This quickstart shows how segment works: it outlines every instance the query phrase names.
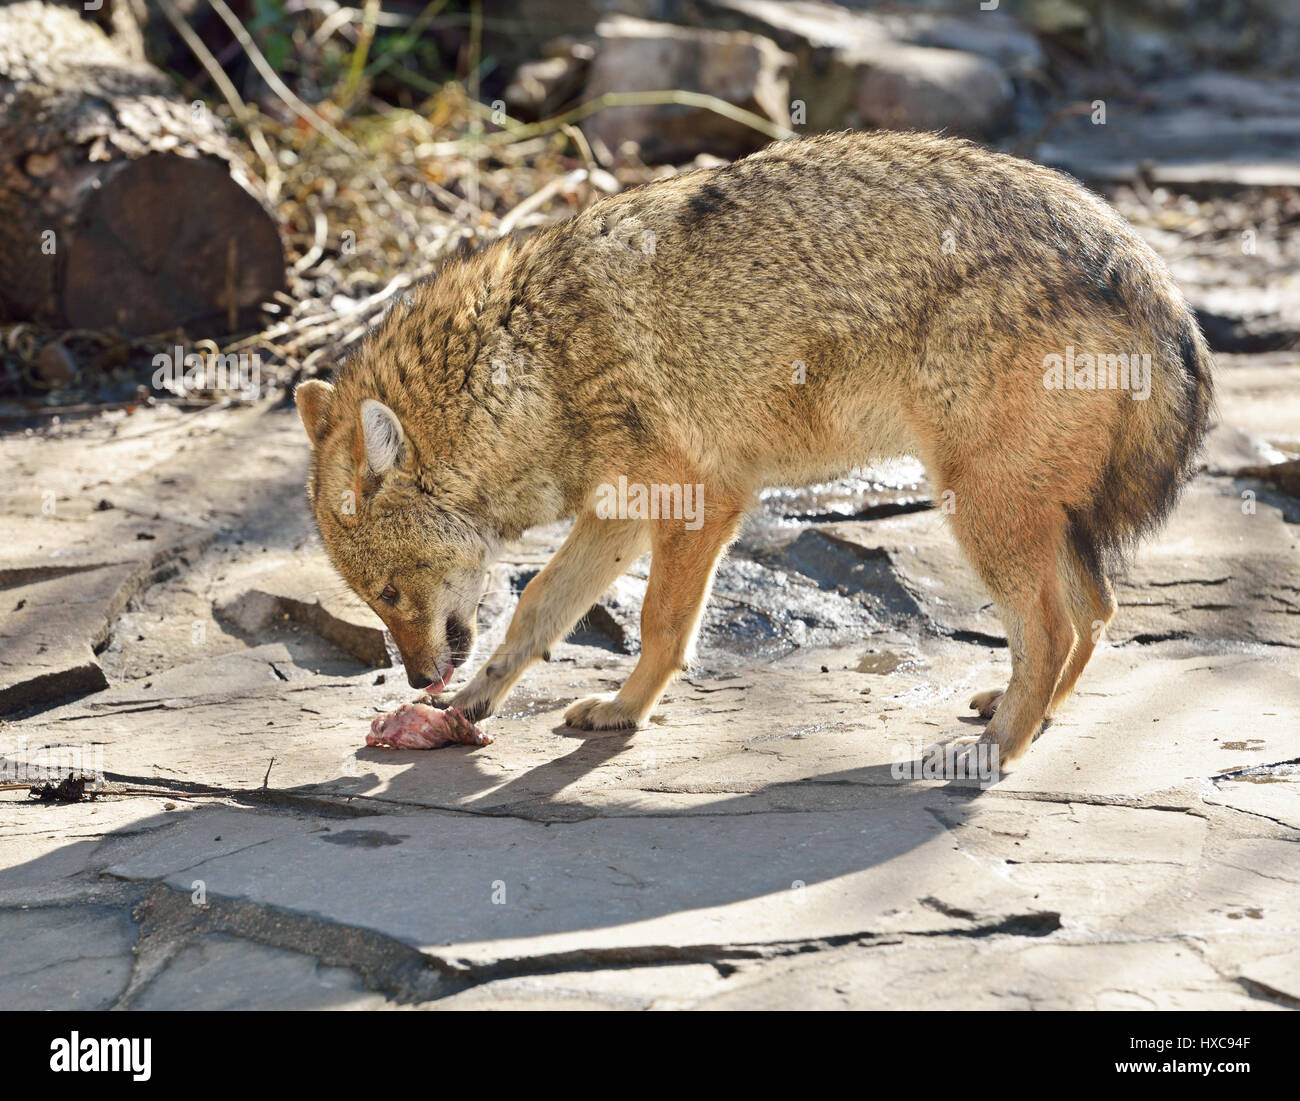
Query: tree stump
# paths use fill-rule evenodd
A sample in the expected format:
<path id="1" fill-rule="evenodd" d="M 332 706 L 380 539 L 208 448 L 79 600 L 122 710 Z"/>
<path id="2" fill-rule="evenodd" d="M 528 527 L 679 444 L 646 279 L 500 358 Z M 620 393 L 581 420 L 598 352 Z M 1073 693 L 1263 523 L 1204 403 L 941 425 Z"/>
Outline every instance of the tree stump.
<path id="1" fill-rule="evenodd" d="M 183 103 L 161 72 L 118 51 L 98 27 L 65 8 L 32 0 L 0 6 L 0 294 L 0 307 L 10 319 L 31 320 L 59 328 L 114 329 L 127 336 L 155 333 L 181 326 L 212 326 L 223 332 L 252 320 L 257 306 L 284 285 L 284 256 L 275 220 L 222 123 L 201 104 Z"/>

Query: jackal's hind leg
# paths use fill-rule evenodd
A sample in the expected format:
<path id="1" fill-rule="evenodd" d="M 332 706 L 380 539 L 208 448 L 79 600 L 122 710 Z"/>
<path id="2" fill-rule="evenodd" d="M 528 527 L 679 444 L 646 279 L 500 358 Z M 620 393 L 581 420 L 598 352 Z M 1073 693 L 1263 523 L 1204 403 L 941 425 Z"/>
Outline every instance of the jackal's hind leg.
<path id="1" fill-rule="evenodd" d="M 1067 607 L 1076 635 L 1076 644 L 1057 683 L 1049 711 L 1053 713 L 1068 698 L 1092 655 L 1103 631 L 1114 616 L 1117 606 L 1111 585 L 1105 576 L 1089 570 L 1071 549 L 1064 558 L 1061 574 Z"/>
<path id="2" fill-rule="evenodd" d="M 953 531 L 993 596 L 1006 631 L 1012 662 L 1012 675 L 1005 692 L 985 691 L 974 696 L 970 705 L 990 717 L 981 741 L 999 746 L 1001 763 L 1006 764 L 1026 751 L 1048 715 L 1059 680 L 1076 645 L 1076 631 L 1067 602 L 1060 566 L 1065 550 L 1065 511 L 1030 498 L 1002 495 L 1000 511 L 979 507 L 985 500 L 997 505 L 999 496 L 978 480 L 985 472 L 978 466 L 957 489 L 959 505 L 953 517 Z"/>

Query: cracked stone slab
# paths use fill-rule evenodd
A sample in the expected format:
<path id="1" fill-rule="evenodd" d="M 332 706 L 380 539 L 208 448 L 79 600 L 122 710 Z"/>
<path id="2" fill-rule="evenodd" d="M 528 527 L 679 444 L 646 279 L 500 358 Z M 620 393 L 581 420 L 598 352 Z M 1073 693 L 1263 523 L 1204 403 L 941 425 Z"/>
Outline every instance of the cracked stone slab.
<path id="1" fill-rule="evenodd" d="M 1291 649 L 1227 646 L 1223 652 L 1201 652 L 1169 644 L 1110 647 L 1096 653 L 1074 697 L 1066 703 L 1030 751 L 1004 779 L 998 790 L 1025 792 L 1073 792 L 1082 795 L 1140 797 L 1178 789 L 1227 801 L 1222 785 L 1216 790 L 1210 778 L 1243 764 L 1300 757 L 1300 676 Z M 1245 736 L 1257 740 L 1249 750 L 1242 747 Z"/>
<path id="2" fill-rule="evenodd" d="M 38 804 L 28 798 L 25 791 L 0 792 L 0 837 L 9 843 L 0 845 L 0 907 L 33 906 L 72 901 L 85 896 L 85 877 L 97 875 L 118 846 L 128 846 L 179 821 L 165 810 L 169 801 L 161 796 L 87 802 L 72 805 Z"/>
<path id="3" fill-rule="evenodd" d="M 129 913 L 113 905 L 83 904 L 69 907 L 0 908 L 0 932 L 8 948 L 0 965 L 0 1004 L 13 1009 L 35 1011 L 76 1009 L 105 1011 L 115 1003 L 129 980 L 135 931 Z"/>
<path id="4" fill-rule="evenodd" d="M 1215 792 L 1204 797 L 1208 804 L 1228 807 L 1277 822 L 1300 831 L 1300 776 L 1293 771 L 1273 773 L 1271 769 L 1251 776 L 1251 770 L 1259 769 L 1260 765 L 1252 765 L 1213 779 Z M 1270 762 L 1260 762 L 1266 766 Z"/>
<path id="5" fill-rule="evenodd" d="M 553 978 L 497 995 L 529 1001 L 572 985 L 559 977 L 576 969 L 710 957 L 728 973 L 759 959 L 777 973 L 806 952 L 822 958 L 853 942 L 866 952 L 903 939 L 923 952 L 960 940 L 968 957 L 984 943 L 1017 942 L 1019 951 L 1045 953 L 1042 976 L 1022 967 L 1007 994 L 1029 1002 L 1120 1007 L 1119 993 L 1151 988 L 1153 1004 L 1172 1008 L 1230 1002 L 1238 996 L 1238 976 L 1266 944 L 1272 956 L 1290 947 L 1297 932 L 1292 904 L 1300 871 L 1294 841 L 1242 838 L 1207 853 L 1208 823 L 1195 815 L 1151 808 L 995 800 L 919 792 L 865 792 L 858 807 L 831 813 L 600 820 L 559 825 L 425 813 L 334 822 L 282 818 L 246 833 L 228 850 L 193 863 L 209 835 L 237 817 L 248 831 L 247 810 L 194 814 L 186 827 L 144 840 L 103 874 L 143 884 L 159 879 L 183 893 L 200 881 L 210 894 L 381 933 L 490 980 L 541 968 Z M 1103 949 L 1118 939 L 1147 948 L 1143 967 L 1129 959 L 1113 992 L 1086 963 L 1063 991 L 1056 974 L 1070 956 Z M 1151 946 L 1183 940 L 1226 946 L 1212 970 L 1186 945 L 1171 958 Z M 996 984 L 971 990 L 969 1005 L 993 1005 L 1002 995 Z M 1270 972 L 1276 990 L 1290 981 L 1284 960 Z M 1247 934 L 1256 948 L 1232 956 L 1231 943 Z M 380 844 L 354 843 L 369 830 L 383 836 Z M 631 977 L 614 985 L 624 991 L 637 987 Z"/>
<path id="6" fill-rule="evenodd" d="M 887 554 L 899 580 L 919 608 L 928 623 L 988 645 L 1005 646 L 1005 631 L 987 592 L 951 534 L 941 511 L 934 510 L 912 515 L 902 515 L 870 523 L 840 523 L 829 529 L 839 539 Z"/>
<path id="7" fill-rule="evenodd" d="M 179 869 L 175 834 L 105 870 L 113 876 L 135 881 L 160 879 L 181 891 L 200 878 L 212 894 L 249 900 L 347 925 L 367 928 L 456 959 L 479 960 L 592 949 L 790 941 L 871 931 L 936 931 L 1043 909 L 1005 882 L 968 876 L 968 858 L 952 849 L 945 827 L 920 803 L 885 796 L 856 812 L 710 818 L 605 819 L 555 827 L 514 819 L 448 815 L 350 820 L 346 828 L 403 835 L 400 845 L 329 845 L 326 831 L 307 828 Z M 917 878 L 969 918 L 959 918 L 915 901 Z"/>
<path id="8" fill-rule="evenodd" d="M 383 625 L 374 612 L 350 591 L 319 550 L 312 553 L 282 553 L 257 562 L 254 573 L 235 582 L 227 582 L 215 602 L 215 615 L 255 641 L 263 636 L 276 618 L 289 619 L 302 625 L 372 668 L 386 669 L 391 664 Z"/>
<path id="9" fill-rule="evenodd" d="M 130 1009 L 148 1011 L 224 1011 L 349 1009 L 354 1010 L 386 1008 L 389 1000 L 368 988 L 363 979 L 351 969 L 323 964 L 308 954 L 263 945 L 233 936 L 213 935 L 192 941 L 179 949 L 131 1002 Z"/>
<path id="10" fill-rule="evenodd" d="M 178 562 L 201 551 L 212 540 L 210 533 L 161 520 L 123 515 L 114 511 L 89 513 L 79 519 L 27 519 L 0 559 L 0 600 L 5 604 L 0 623 L 0 714 L 12 714 L 23 707 L 54 702 L 104 689 L 108 682 L 95 656 L 106 643 L 116 616 L 138 592 L 179 567 Z"/>
<path id="11" fill-rule="evenodd" d="M 807 1009 L 905 1010 L 920 1007 L 936 1010 L 1237 1010 L 1267 1008 L 1200 958 L 1194 944 L 1172 936 L 1169 940 L 1118 942 L 1065 942 L 1003 938 L 974 941 L 907 942 L 877 947 L 841 949 L 739 972 L 726 991 L 700 1001 L 693 1008 L 722 1010 Z"/>
<path id="12" fill-rule="evenodd" d="M 236 537 L 249 547 L 293 545 L 308 537 L 313 527 L 306 508 L 287 508 L 288 502 L 300 503 L 307 470 L 300 425 L 292 410 L 261 406 L 229 409 L 212 408 L 184 414 L 171 407 L 138 410 L 132 417 L 108 414 L 93 421 L 51 427 L 34 440 L 20 435 L 0 438 L 0 461 L 15 477 L 0 488 L 0 512 L 17 517 L 38 515 L 46 492 L 55 494 L 57 513 L 79 514 L 98 508 L 101 502 L 139 517 L 153 517 L 225 535 L 237 526 Z"/>
<path id="13" fill-rule="evenodd" d="M 1116 587 L 1120 610 L 1107 634 L 1112 639 L 1182 636 L 1300 646 L 1300 528 L 1286 522 L 1281 509 L 1217 480 L 1193 483 L 1158 542 L 1142 549 L 1129 575 Z"/>
<path id="14" fill-rule="evenodd" d="M 337 958 L 337 949 L 246 944 L 296 912 L 347 929 L 371 929 L 415 946 L 484 984 L 439 1004 L 449 1007 L 625 1008 L 825 1006 L 888 1007 L 937 1002 L 948 1007 L 1134 1008 L 1263 1007 L 1285 1004 L 1294 972 L 1294 888 L 1300 877 L 1294 841 L 1240 838 L 1203 860 L 1207 822 L 1170 810 L 1040 802 L 981 802 L 931 791 L 919 810 L 938 831 L 911 851 L 887 832 L 908 816 L 876 794 L 863 808 L 814 818 L 770 813 L 737 821 L 736 833 L 690 819 L 672 820 L 690 833 L 669 845 L 659 823 L 626 836 L 598 822 L 548 827 L 507 819 L 479 821 L 427 812 L 338 822 L 230 808 L 173 815 L 165 833 L 137 828 L 100 875 L 148 883 L 163 873 L 186 911 L 196 883 L 212 896 L 243 898 L 268 909 L 240 930 L 241 940 L 184 939 L 130 1001 L 133 1007 L 231 1006 L 236 995 L 264 1007 L 384 1004 Z M 754 875 L 800 867 L 816 878 L 851 853 L 854 871 L 773 891 L 753 889 Z M 1002 905 L 1017 897 L 1035 909 L 1000 914 L 980 909 L 973 888 Z M 39 971 L 79 964 L 56 943 L 41 950 Z M 273 989 L 253 979 L 258 960 L 280 977 Z M 701 907 L 700 892 L 754 896 Z M 384 838 L 382 844 L 355 844 L 368 831 Z M 981 980 L 953 984 L 967 968 Z M 686 971 L 693 958 L 711 965 Z"/>
<path id="15" fill-rule="evenodd" d="M 1129 573 L 1117 580 L 1118 614 L 1106 632 L 1111 642 L 1166 637 L 1189 637 L 1300 646 L 1300 528 L 1286 521 L 1283 509 L 1222 479 L 1201 479 L 1192 485 L 1159 539 L 1141 548 Z M 840 524 L 833 529 L 835 536 L 890 555 L 899 575 L 930 620 L 966 636 L 998 642 L 1006 636 L 986 591 L 962 557 L 938 510 L 866 524 Z"/>
<path id="16" fill-rule="evenodd" d="M 615 686 L 635 660 L 606 654 L 607 667 L 593 670 L 560 659 L 539 667 L 488 724 L 497 742 L 481 749 L 412 753 L 363 747 L 368 720 L 403 697 L 365 677 L 328 677 L 295 666 L 285 646 L 272 645 L 169 671 L 144 685 L 123 686 L 29 720 L 20 727 L 32 743 L 99 739 L 109 776 L 256 791 L 267 777 L 276 791 L 319 796 L 567 820 L 592 814 L 741 813 L 770 806 L 837 807 L 846 789 L 927 785 L 895 770 L 916 760 L 928 745 L 979 729 L 966 707 L 972 692 L 1006 682 L 1007 651 L 931 638 L 921 645 L 802 653 L 770 664 L 678 682 L 645 732 L 580 735 L 562 726 L 563 705 L 579 696 Z M 998 784 L 998 791 L 1074 793 L 1079 796 L 1127 801 L 1174 789 L 1231 803 L 1233 792 L 1260 786 L 1210 781 L 1241 766 L 1300 757 L 1300 680 L 1287 649 L 1226 645 L 1218 650 L 1172 642 L 1100 648 L 1074 696 L 1024 759 Z M 891 653 L 900 656 L 892 672 L 861 672 Z M 1243 724 L 1250 728 L 1249 748 L 1239 738 Z M 177 737 L 186 730 L 204 732 L 200 739 Z"/>
<path id="17" fill-rule="evenodd" d="M 980 731 L 964 705 L 975 691 L 1004 684 L 1009 672 L 1001 625 L 935 509 L 905 511 L 922 484 L 883 484 L 880 501 L 852 483 L 762 502 L 720 578 L 697 668 L 673 686 L 645 732 L 580 735 L 560 725 L 568 701 L 617 686 L 634 665 L 609 626 L 566 642 L 526 677 L 491 724 L 492 747 L 421 754 L 365 749 L 368 719 L 409 695 L 393 671 L 371 671 L 311 629 L 223 633 L 211 605 L 253 590 L 311 602 L 320 555 L 301 496 L 305 451 L 293 410 L 244 410 L 186 421 L 158 415 L 28 442 L 0 438 L 0 459 L 15 461 L 20 482 L 0 489 L 0 511 L 18 517 L 23 570 L 46 536 L 25 486 L 49 484 L 68 533 L 112 521 L 217 533 L 213 545 L 149 584 L 121 614 L 100 663 L 113 686 L 0 728 L 0 754 L 52 745 L 99 746 L 109 776 L 153 792 L 64 807 L 32 806 L 21 791 L 0 796 L 0 927 L 27 945 L 23 913 L 54 915 L 39 955 L 10 970 L 33 1005 L 118 1004 L 139 938 L 131 922 L 103 938 L 108 979 L 83 969 L 85 936 L 97 936 L 108 892 L 172 891 L 141 920 L 163 944 L 127 1004 L 214 1005 L 234 990 L 249 1004 L 640 1008 L 768 1005 L 1280 1008 L 1295 998 L 1297 782 L 1285 763 L 1300 759 L 1300 680 L 1291 631 L 1296 529 L 1284 504 L 1233 472 L 1233 457 L 1288 447 L 1291 360 L 1227 356 L 1219 384 L 1232 435 L 1164 533 L 1142 551 L 1115 628 L 1070 700 L 1021 764 L 989 789 L 898 775 L 926 744 Z M 543 564 L 568 529 L 562 524 L 529 533 L 495 571 L 484 611 L 484 646 L 501 636 L 514 602 L 511 579 Z M 605 604 L 633 650 L 644 562 Z M 209 892 L 206 925 L 190 901 L 196 880 Z M 66 565 L 112 566 L 94 547 Z M 86 575 L 75 571 L 19 577 L 24 585 Z M 294 563 L 305 572 L 282 586 L 275 572 Z M 208 624 L 207 642 L 190 641 L 191 620 Z M 1241 511 L 1244 489 L 1259 491 L 1253 516 Z M 900 612 L 882 596 L 896 590 L 913 604 Z"/>
<path id="18" fill-rule="evenodd" d="M 1276 838 L 1242 838 L 1210 844 L 1208 823 L 1194 813 L 1150 808 L 1062 804 L 1027 814 L 1024 806 L 991 801 L 974 803 L 945 818 L 961 848 L 993 874 L 1004 876 L 1039 901 L 1060 907 L 1065 934 L 1107 932 L 1107 936 L 1152 937 L 1177 934 L 1206 939 L 1249 934 L 1287 944 L 1299 929 L 1294 904 L 1300 872 L 1300 851 L 1293 841 Z"/>

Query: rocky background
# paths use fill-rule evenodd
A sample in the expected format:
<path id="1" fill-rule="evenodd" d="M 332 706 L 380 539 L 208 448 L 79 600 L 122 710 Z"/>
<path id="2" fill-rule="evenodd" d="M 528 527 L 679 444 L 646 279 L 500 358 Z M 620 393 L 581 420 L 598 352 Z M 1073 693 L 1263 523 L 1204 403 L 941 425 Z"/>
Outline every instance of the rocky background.
<path id="1" fill-rule="evenodd" d="M 219 120 L 284 244 L 284 284 L 253 317 L 183 315 L 156 332 L 14 313 L 0 326 L 0 517 L 0 932 L 24 948 L 0 963 L 0 1001 L 13 1008 L 394 1007 L 1300 1008 L 1300 543 L 1300 109 L 1300 9 L 1279 3 L 1172 0 L 867 5 L 735 0 L 327 5 L 108 2 L 93 28 L 119 53 L 150 65 Z M 287 396 L 295 380 L 328 373 L 390 301 L 456 246 L 560 218 L 607 192 L 739 155 L 786 134 L 877 126 L 941 129 L 1067 169 L 1116 204 L 1174 269 L 1218 354 L 1219 422 L 1185 503 L 1119 586 L 1120 612 L 1074 697 L 1017 770 L 989 786 L 925 775 L 923 749 L 979 730 L 965 702 L 1009 673 L 1003 631 L 913 462 L 872 469 L 827 485 L 769 491 L 719 575 L 696 668 L 670 691 L 646 732 L 580 734 L 561 725 L 569 701 L 616 685 L 634 665 L 646 562 L 637 563 L 488 724 L 494 745 L 421 754 L 363 748 L 370 717 L 410 696 L 379 623 L 328 569 L 302 499 L 307 444 Z M 244 390 L 154 387 L 153 355 L 175 348 L 258 354 L 260 373 Z M 479 615 L 484 650 L 501 637 L 518 592 L 564 537 L 560 524 L 507 549 Z"/>

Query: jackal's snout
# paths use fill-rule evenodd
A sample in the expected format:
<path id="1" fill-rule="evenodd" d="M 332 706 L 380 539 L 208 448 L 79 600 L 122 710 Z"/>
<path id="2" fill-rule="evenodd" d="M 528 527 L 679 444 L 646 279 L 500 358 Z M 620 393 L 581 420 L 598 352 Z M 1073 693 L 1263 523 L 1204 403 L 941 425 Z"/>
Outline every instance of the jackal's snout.
<path id="1" fill-rule="evenodd" d="M 454 612 L 446 617 L 442 634 L 446 645 L 418 644 L 410 648 L 405 643 L 395 632 L 394 636 L 411 688 L 427 689 L 433 692 L 441 691 L 450 679 L 455 669 L 463 665 L 470 658 L 474 645 L 474 632 L 460 615 Z"/>

